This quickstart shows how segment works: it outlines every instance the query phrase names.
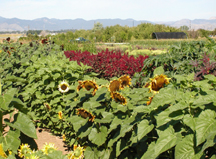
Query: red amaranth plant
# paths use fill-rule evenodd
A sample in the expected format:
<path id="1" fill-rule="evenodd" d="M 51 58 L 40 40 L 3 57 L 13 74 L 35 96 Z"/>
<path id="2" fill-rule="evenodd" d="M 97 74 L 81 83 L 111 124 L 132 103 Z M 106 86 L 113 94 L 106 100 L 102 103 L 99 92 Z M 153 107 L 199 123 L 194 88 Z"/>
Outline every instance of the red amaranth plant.
<path id="1" fill-rule="evenodd" d="M 149 57 L 147 56 L 143 56 L 141 55 L 136 58 L 134 56 L 130 56 L 126 53 L 122 53 L 121 51 L 116 51 L 114 50 L 110 51 L 108 49 L 104 50 L 103 50 L 97 54 L 93 54 L 87 51 L 82 52 L 80 51 L 65 51 L 64 53 L 66 57 L 70 59 L 70 61 L 77 61 L 79 65 L 80 63 L 81 62 L 93 68 L 88 71 L 94 71 L 92 72 L 98 73 L 98 78 L 102 77 L 108 79 L 115 76 L 119 77 L 125 74 L 132 76 L 133 76 L 135 72 L 140 72 L 142 69 L 144 62 L 144 60 Z"/>
<path id="2" fill-rule="evenodd" d="M 197 61 L 198 60 L 192 61 L 189 63 L 194 67 L 195 71 L 195 80 L 198 80 L 199 81 L 203 79 L 205 77 L 203 76 L 207 74 L 211 74 L 215 76 L 216 76 L 216 61 L 210 61 L 210 59 L 208 58 L 210 58 L 208 54 L 207 56 L 206 52 L 203 56 L 203 58 Z"/>

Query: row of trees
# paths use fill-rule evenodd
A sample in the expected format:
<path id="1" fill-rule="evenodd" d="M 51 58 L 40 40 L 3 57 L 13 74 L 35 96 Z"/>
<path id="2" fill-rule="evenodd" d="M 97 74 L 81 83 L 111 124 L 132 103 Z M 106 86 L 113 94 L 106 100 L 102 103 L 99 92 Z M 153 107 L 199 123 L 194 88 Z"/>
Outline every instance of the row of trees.
<path id="1" fill-rule="evenodd" d="M 118 25 L 112 26 L 108 26 L 104 28 L 101 23 L 97 22 L 96 24 L 95 22 L 93 29 L 89 30 L 76 30 L 75 32 L 69 31 L 69 32 L 56 35 L 56 36 L 59 40 L 70 39 L 74 39 L 78 37 L 83 37 L 89 40 L 97 42 L 124 42 L 132 40 L 151 39 L 152 37 L 152 33 L 155 32 L 174 32 L 181 31 L 181 30 L 176 28 L 159 24 L 143 23 L 135 27 L 122 26 Z"/>
<path id="2" fill-rule="evenodd" d="M 112 26 L 103 27 L 102 23 L 97 22 L 91 30 L 69 30 L 65 32 L 60 33 L 54 36 L 54 38 L 58 41 L 67 41 L 81 37 L 85 38 L 91 41 L 100 42 L 125 42 L 133 40 L 152 39 L 152 33 L 155 32 L 175 32 L 184 31 L 187 35 L 188 38 L 197 38 L 204 35 L 202 34 L 204 33 L 208 35 L 215 35 L 216 33 L 216 29 L 213 31 L 206 31 L 202 29 L 201 29 L 197 31 L 189 31 L 189 28 L 186 26 L 182 26 L 179 28 L 168 26 L 162 24 L 142 23 L 135 27 L 122 26 L 118 25 Z M 42 31 L 40 30 L 29 30 L 27 33 L 27 38 L 30 39 L 35 40 L 38 38 L 38 34 Z"/>

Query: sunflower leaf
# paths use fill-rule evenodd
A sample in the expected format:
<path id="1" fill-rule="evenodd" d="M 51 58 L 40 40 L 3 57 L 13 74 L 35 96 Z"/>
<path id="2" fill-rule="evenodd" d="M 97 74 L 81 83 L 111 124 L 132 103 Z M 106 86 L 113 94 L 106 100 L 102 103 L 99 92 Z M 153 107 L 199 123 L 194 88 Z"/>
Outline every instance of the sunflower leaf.
<path id="1" fill-rule="evenodd" d="M 147 120 L 143 120 L 137 125 L 138 129 L 138 140 L 140 140 L 154 128 L 154 125 L 149 125 L 149 121 Z"/>
<path id="2" fill-rule="evenodd" d="M 164 74 L 164 70 L 162 66 L 158 67 L 154 70 L 153 74 L 155 75 L 153 76 L 158 75 Z"/>
<path id="3" fill-rule="evenodd" d="M 25 134 L 26 135 L 32 138 L 36 139 L 37 137 L 36 131 L 35 127 L 33 123 L 27 115 L 21 112 L 18 112 L 18 113 L 14 115 L 14 120 L 11 124 L 9 121 L 5 120 L 5 123 L 10 126 L 19 130 Z"/>
<path id="4" fill-rule="evenodd" d="M 1 96 L 0 94 L 0 101 L 1 105 L 0 108 L 5 109 L 3 110 L 7 110 L 9 105 L 12 101 L 14 97 L 16 90 L 17 89 L 13 88 L 9 90 L 3 95 L 5 96 Z"/>
<path id="5" fill-rule="evenodd" d="M 18 130 L 13 131 L 15 130 L 9 130 L 6 136 L 5 135 L 3 142 L 5 146 L 6 144 L 7 148 L 7 149 L 11 149 L 14 153 L 17 153 L 17 150 L 20 144 L 20 138 L 19 140 L 20 131 Z"/>
<path id="6" fill-rule="evenodd" d="M 108 135 L 107 131 L 107 127 L 103 126 L 101 126 L 98 131 L 97 128 L 92 128 L 92 129 L 88 137 L 89 137 L 89 140 L 93 143 L 99 146 L 105 143 L 107 135 Z"/>
<path id="7" fill-rule="evenodd" d="M 92 148 L 88 146 L 84 152 L 85 159 L 98 159 L 98 153 L 97 149 L 92 149 Z"/>
<path id="8" fill-rule="evenodd" d="M 198 116 L 200 117 L 196 119 L 196 129 L 195 127 L 196 132 L 197 146 L 204 142 L 205 141 L 207 136 L 213 131 L 216 131 L 216 123 L 215 119 L 216 115 L 215 111 L 214 111 L 207 109 L 207 110 L 200 112 L 202 113 Z"/>

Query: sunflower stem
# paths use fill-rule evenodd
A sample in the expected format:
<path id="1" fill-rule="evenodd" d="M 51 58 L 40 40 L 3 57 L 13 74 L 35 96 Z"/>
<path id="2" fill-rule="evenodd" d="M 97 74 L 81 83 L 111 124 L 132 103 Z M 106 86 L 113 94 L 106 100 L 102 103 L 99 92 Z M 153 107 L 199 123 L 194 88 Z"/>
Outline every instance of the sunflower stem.
<path id="1" fill-rule="evenodd" d="M 0 136 L 2 136 L 3 132 L 3 114 L 1 110 L 0 112 Z"/>
<path id="2" fill-rule="evenodd" d="M 98 133 L 101 132 L 99 127 L 99 123 L 94 124 L 96 125 L 96 130 L 97 128 Z"/>
<path id="3" fill-rule="evenodd" d="M 0 96 L 2 92 L 2 91 L 1 78 L 0 79 Z"/>

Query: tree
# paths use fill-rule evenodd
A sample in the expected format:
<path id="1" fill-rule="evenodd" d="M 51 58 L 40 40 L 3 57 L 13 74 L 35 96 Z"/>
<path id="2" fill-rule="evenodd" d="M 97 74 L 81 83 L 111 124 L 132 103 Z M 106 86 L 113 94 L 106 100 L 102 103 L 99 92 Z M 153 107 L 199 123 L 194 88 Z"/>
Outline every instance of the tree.
<path id="1" fill-rule="evenodd" d="M 93 31 L 97 31 L 102 29 L 103 27 L 103 25 L 99 22 L 97 22 L 94 24 Z"/>
<path id="2" fill-rule="evenodd" d="M 189 27 L 185 25 L 184 25 L 180 27 L 180 30 L 184 31 L 188 31 L 189 29 Z"/>

